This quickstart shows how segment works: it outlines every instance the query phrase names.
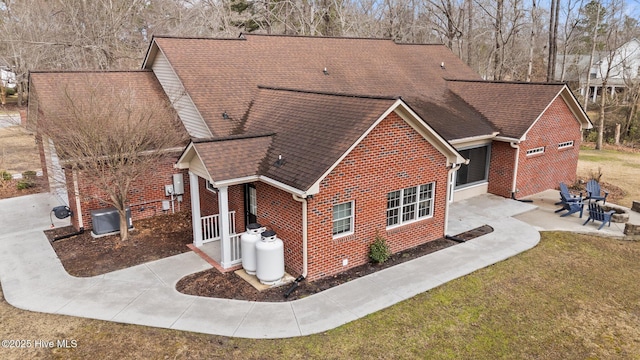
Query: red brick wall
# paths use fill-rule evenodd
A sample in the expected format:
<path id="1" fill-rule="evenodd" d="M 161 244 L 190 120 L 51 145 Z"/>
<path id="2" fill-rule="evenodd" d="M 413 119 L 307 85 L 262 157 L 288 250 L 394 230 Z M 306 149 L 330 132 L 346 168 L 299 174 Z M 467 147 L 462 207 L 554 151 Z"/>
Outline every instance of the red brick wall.
<path id="1" fill-rule="evenodd" d="M 206 180 L 199 177 L 199 186 L 200 208 L 201 216 L 207 216 L 217 214 L 219 213 L 218 200 L 218 194 L 206 189 Z"/>
<path id="2" fill-rule="evenodd" d="M 575 181 L 577 168 L 578 156 L 581 140 L 580 125 L 562 98 L 558 97 L 529 131 L 526 136 L 527 139 L 520 144 L 518 170 L 516 187 L 517 191 L 516 198 L 522 198 L 549 189 L 558 188 L 558 183 L 563 182 L 569 184 Z M 488 192 L 505 197 L 511 196 L 516 149 L 511 148 L 509 143 L 494 141 L 492 145 Z M 527 156 L 526 151 L 538 147 L 545 147 L 545 153 Z M 573 147 L 558 150 L 558 144 L 571 140 L 575 141 Z"/>
<path id="3" fill-rule="evenodd" d="M 140 177 L 128 193 L 133 221 L 154 216 L 156 214 L 162 214 L 162 200 L 171 200 L 165 194 L 164 186 L 172 183 L 172 174 L 181 172 L 183 176 L 184 190 L 183 201 L 179 204 L 175 196 L 174 207 L 175 212 L 182 211 L 190 211 L 190 192 L 188 170 L 173 169 L 176 158 L 169 158 L 157 165 L 152 173 L 147 176 Z M 111 207 L 98 198 L 107 198 L 107 195 L 103 193 L 82 175 L 82 171 L 78 171 L 78 182 L 84 227 L 86 229 L 92 229 L 90 211 Z M 72 172 L 68 168 L 65 172 L 70 208 L 77 214 Z M 74 215 L 72 222 L 75 227 L 79 228 L 79 217 Z"/>
<path id="4" fill-rule="evenodd" d="M 369 244 L 373 241 L 377 230 L 386 238 L 393 253 L 442 237 L 444 233 L 447 179 L 446 158 L 441 154 L 396 114 L 392 113 L 373 130 L 320 184 L 320 193 L 308 201 L 309 273 L 307 277 L 311 280 L 338 273 L 352 267 L 366 263 L 368 259 Z M 433 217 L 388 230 L 386 224 L 387 193 L 393 191 L 435 181 L 435 200 Z M 355 201 L 355 231 L 353 235 L 335 239 L 332 234 L 333 206 L 351 200 Z M 348 259 L 348 265 L 343 267 L 343 259 Z"/>
<path id="5" fill-rule="evenodd" d="M 236 233 L 240 233 L 245 231 L 244 208 L 244 185 L 233 185 L 228 188 L 228 205 L 229 211 L 235 211 L 236 213 L 235 217 Z M 218 201 L 218 192 L 214 193 L 206 188 L 206 180 L 199 178 L 200 210 L 203 217 L 220 213 L 219 212 Z"/>
<path id="6" fill-rule="evenodd" d="M 489 175 L 488 192 L 494 194 L 505 197 L 510 197 L 513 181 L 515 158 L 516 149 L 512 148 L 509 143 L 497 141 L 493 141 L 491 150 Z"/>
<path id="7" fill-rule="evenodd" d="M 295 201 L 291 194 L 261 182 L 255 182 L 257 198 L 257 221 L 263 226 L 275 231 L 277 235 L 284 243 L 284 247 L 285 263 L 287 272 L 291 274 L 302 274 L 302 203 Z"/>
<path id="8" fill-rule="evenodd" d="M 575 182 L 579 151 L 581 140 L 580 125 L 562 98 L 558 97 L 527 134 L 527 139 L 520 146 L 519 167 L 517 181 L 518 197 L 528 196 L 549 189 L 556 189 L 561 181 L 570 184 Z M 526 150 L 545 146 L 545 153 L 527 156 Z M 575 141 L 573 147 L 558 150 L 558 144 L 571 140 Z"/>

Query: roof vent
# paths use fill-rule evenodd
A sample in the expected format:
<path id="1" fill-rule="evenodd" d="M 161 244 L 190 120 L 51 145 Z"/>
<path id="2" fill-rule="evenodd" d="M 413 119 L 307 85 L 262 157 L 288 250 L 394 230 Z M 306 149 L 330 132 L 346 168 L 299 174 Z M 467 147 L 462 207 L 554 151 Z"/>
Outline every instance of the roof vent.
<path id="1" fill-rule="evenodd" d="M 323 69 L 324 76 L 325 75 L 329 75 L 329 73 L 326 67 Z"/>
<path id="2" fill-rule="evenodd" d="M 278 157 L 278 160 L 273 164 L 277 167 L 282 167 L 280 166 L 284 165 L 285 161 L 282 156 L 281 153 Z"/>
<path id="3" fill-rule="evenodd" d="M 225 110 L 222 114 L 222 117 L 224 120 L 228 120 L 229 118 L 229 116 Z"/>
<path id="4" fill-rule="evenodd" d="M 440 65 L 441 69 L 445 69 L 445 63 L 443 62 L 442 61 Z"/>

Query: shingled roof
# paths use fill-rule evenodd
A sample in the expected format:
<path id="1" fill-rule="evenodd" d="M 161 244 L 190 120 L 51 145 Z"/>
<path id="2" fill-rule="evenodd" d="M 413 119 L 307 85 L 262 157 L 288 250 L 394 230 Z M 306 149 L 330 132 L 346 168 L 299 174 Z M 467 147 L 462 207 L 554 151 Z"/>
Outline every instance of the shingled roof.
<path id="1" fill-rule="evenodd" d="M 260 87 L 240 127 L 233 129 L 238 133 L 243 134 L 221 139 L 194 142 L 191 147 L 196 151 L 213 182 L 224 182 L 252 175 L 265 177 L 304 191 L 308 190 L 320 179 L 361 139 L 372 129 L 377 121 L 381 121 L 386 112 L 402 101 L 394 97 L 367 97 L 342 94 L 322 93 L 287 89 Z M 181 158 L 190 161 L 193 155 L 188 148 Z"/>
<path id="2" fill-rule="evenodd" d="M 452 80 L 447 82 L 450 89 L 489 120 L 499 132 L 500 136 L 517 139 L 522 138 L 533 124 L 541 115 L 566 86 L 561 83 L 531 83 L 476 81 Z"/>
<path id="3" fill-rule="evenodd" d="M 40 127 L 47 118 L 51 119 L 68 117 L 70 111 L 68 102 L 77 99 L 83 99 L 87 104 L 93 101 L 100 101 L 99 96 L 108 96 L 108 94 L 121 93 L 131 101 L 143 104 L 154 109 L 154 115 L 173 129 L 181 131 L 186 135 L 186 131 L 181 124 L 176 124 L 176 115 L 169 105 L 169 100 L 153 71 L 141 70 L 133 71 L 51 71 L 38 71 L 30 72 L 30 104 L 38 104 L 34 107 L 30 106 L 30 110 L 37 110 L 37 114 L 29 114 L 30 121 L 38 121 Z M 28 124 L 33 127 L 38 124 Z"/>
<path id="4" fill-rule="evenodd" d="M 466 137 L 490 134 L 495 131 L 485 118 L 448 89 L 445 79 L 480 79 L 478 75 L 443 45 L 397 44 L 390 40 L 377 39 L 327 38 L 284 36 L 245 35 L 238 39 L 187 38 L 155 37 L 143 66 L 149 69 L 157 52 L 164 54 L 206 123 L 215 137 L 224 137 L 236 133 L 257 95 L 259 86 L 299 89 L 306 91 L 379 97 L 402 97 L 413 110 L 448 140 Z M 231 121 L 220 116 L 224 111 Z"/>

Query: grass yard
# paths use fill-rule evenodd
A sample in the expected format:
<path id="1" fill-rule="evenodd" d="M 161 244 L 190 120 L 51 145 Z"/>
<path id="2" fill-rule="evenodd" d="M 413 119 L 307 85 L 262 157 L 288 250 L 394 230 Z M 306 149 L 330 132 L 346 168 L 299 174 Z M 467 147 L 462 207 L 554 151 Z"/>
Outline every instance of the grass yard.
<path id="1" fill-rule="evenodd" d="M 0 127 L 0 170 L 6 170 L 13 174 L 21 173 L 28 170 L 37 170 L 41 169 L 40 161 L 34 135 L 22 127 L 15 125 L 16 126 Z"/>
<path id="2" fill-rule="evenodd" d="M 564 233 L 544 233 L 540 244 L 528 252 L 462 278 L 384 310 L 326 333 L 300 338 L 277 340 L 258 340 L 238 339 L 29 312 L 10 307 L 3 299 L 0 303 L 0 339 L 75 339 L 78 347 L 72 349 L 0 349 L 0 358 L 111 358 L 270 359 L 274 358 L 297 359 L 379 358 L 388 359 L 426 358 L 431 359 L 629 359 L 640 358 L 640 287 L 636 286 L 640 273 L 640 243 Z"/>
<path id="3" fill-rule="evenodd" d="M 617 201 L 621 206 L 631 207 L 632 200 L 640 200 L 640 152 L 620 152 L 612 150 L 599 150 L 581 149 L 578 166 L 578 176 L 588 178 L 591 172 L 597 173 L 600 168 L 603 175 L 602 181 L 614 184 L 623 189 L 626 193 L 623 199 Z"/>

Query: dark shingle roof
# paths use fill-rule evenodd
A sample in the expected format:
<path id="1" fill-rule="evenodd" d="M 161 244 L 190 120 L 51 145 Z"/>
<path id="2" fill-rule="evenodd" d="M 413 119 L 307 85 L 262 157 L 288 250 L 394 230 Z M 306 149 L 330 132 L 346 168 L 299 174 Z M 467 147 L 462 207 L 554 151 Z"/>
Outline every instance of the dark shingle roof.
<path id="1" fill-rule="evenodd" d="M 332 93 L 340 93 L 387 97 L 400 96 L 427 122 L 448 140 L 490 133 L 494 130 L 483 117 L 447 90 L 445 78 L 460 79 L 479 79 L 479 76 L 443 45 L 419 45 L 397 44 L 389 40 L 374 39 L 328 38 L 246 35 L 246 40 L 155 37 L 154 41 L 166 56 L 207 124 L 216 137 L 224 137 L 237 132 L 257 95 L 258 85 Z M 219 115 L 225 111 L 233 121 L 226 121 Z M 326 67 L 328 75 L 323 72 Z"/>
<path id="2" fill-rule="evenodd" d="M 38 120 L 40 125 L 48 118 L 66 118 L 70 110 L 68 102 L 74 99 L 83 99 L 85 104 L 91 101 L 100 101 L 100 96 L 106 96 L 110 94 L 121 94 L 131 101 L 139 103 L 154 108 L 154 116 L 160 116 L 163 121 L 172 128 L 183 132 L 186 136 L 186 131 L 181 124 L 176 124 L 176 113 L 169 107 L 169 100 L 153 72 L 144 70 L 135 71 L 111 71 L 107 72 L 95 71 L 76 71 L 30 72 L 30 90 L 37 95 L 38 112 L 44 116 Z"/>
<path id="3" fill-rule="evenodd" d="M 197 150 L 207 167 L 214 180 L 227 180 L 249 175 L 250 170 L 255 168 L 259 155 L 262 155 L 260 165 L 252 175 L 263 175 L 298 189 L 308 190 L 397 100 L 393 98 L 349 96 L 282 89 L 259 88 L 244 121 L 241 133 L 258 135 L 273 132 L 271 136 L 257 138 L 253 140 L 227 140 L 220 142 L 195 144 Z M 240 170 L 231 170 L 235 166 L 239 166 Z M 219 154 L 224 154 L 223 160 Z"/>
<path id="4" fill-rule="evenodd" d="M 552 101 L 566 85 L 558 83 L 528 83 L 473 81 L 448 81 L 449 89 L 459 96 L 489 120 L 501 134 L 498 135 L 519 139 L 524 135 L 533 123 L 545 110 Z"/>
<path id="5" fill-rule="evenodd" d="M 258 173 L 260 165 L 265 157 L 272 141 L 272 137 L 268 134 L 263 136 L 234 138 L 221 140 L 193 143 L 196 150 L 211 176 L 213 181 L 219 181 L 245 177 L 255 175 Z"/>

